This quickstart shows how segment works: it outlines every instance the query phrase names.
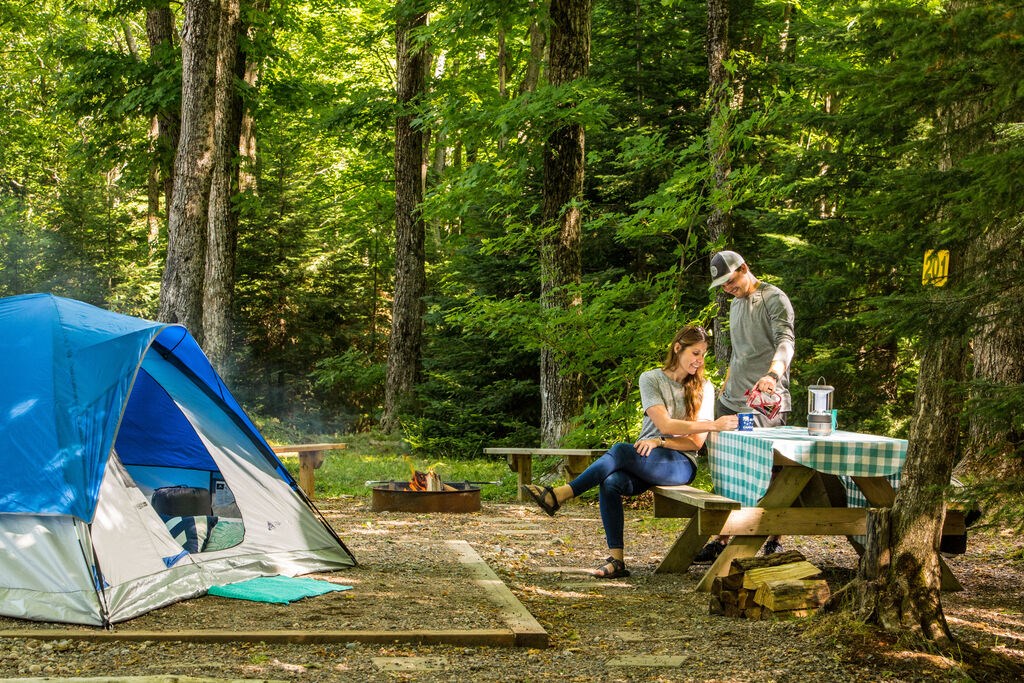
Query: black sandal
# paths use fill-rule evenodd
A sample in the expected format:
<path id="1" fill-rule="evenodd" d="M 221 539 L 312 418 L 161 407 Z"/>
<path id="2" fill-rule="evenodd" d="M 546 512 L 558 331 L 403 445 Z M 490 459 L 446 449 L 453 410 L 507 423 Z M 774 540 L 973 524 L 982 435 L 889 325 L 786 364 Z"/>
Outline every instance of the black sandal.
<path id="1" fill-rule="evenodd" d="M 550 516 L 554 515 L 561 506 L 551 486 L 525 485 L 521 487 L 522 492 L 526 493 L 542 510 Z M 547 502 L 549 497 L 551 502 Z"/>
<path id="2" fill-rule="evenodd" d="M 607 557 L 606 564 L 593 572 L 594 578 L 611 579 L 628 577 L 632 574 L 625 566 L 623 560 Z M 612 567 L 609 572 L 608 567 Z"/>

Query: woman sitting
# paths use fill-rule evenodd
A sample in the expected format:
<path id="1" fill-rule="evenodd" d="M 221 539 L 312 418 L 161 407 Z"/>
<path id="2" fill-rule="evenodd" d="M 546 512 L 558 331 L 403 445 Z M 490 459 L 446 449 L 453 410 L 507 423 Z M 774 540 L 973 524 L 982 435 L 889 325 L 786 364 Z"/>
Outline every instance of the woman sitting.
<path id="1" fill-rule="evenodd" d="M 696 453 L 702 446 L 708 432 L 733 430 L 738 426 L 735 414 L 714 419 L 714 386 L 704 377 L 704 358 L 708 349 L 708 338 L 703 328 L 691 325 L 680 330 L 672 341 L 663 367 L 642 373 L 639 380 L 643 417 L 639 439 L 634 443 L 617 443 L 568 484 L 556 487 L 529 485 L 522 488 L 547 514 L 552 515 L 568 500 L 599 485 L 599 506 L 609 554 L 605 565 L 594 572 L 595 577 L 608 579 L 630 576 L 624 562 L 623 540 L 624 516 L 622 497 L 639 495 L 653 486 L 689 484 L 696 476 Z"/>

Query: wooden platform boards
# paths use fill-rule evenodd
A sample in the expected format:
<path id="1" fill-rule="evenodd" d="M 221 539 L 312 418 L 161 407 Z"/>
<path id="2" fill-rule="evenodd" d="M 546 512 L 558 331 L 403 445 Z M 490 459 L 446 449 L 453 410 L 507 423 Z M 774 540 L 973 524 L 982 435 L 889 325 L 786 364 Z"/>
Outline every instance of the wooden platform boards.
<path id="1" fill-rule="evenodd" d="M 116 626 L 111 630 L 62 628 L 46 629 L 37 628 L 0 631 L 0 638 L 16 638 L 40 640 L 117 641 L 173 641 L 203 643 L 246 642 L 287 643 L 344 643 L 353 642 L 378 644 L 403 643 L 437 645 L 547 648 L 550 636 L 467 541 L 449 540 L 446 544 L 454 557 L 470 575 L 472 584 L 482 590 L 488 601 L 498 607 L 502 620 L 508 627 L 501 629 L 381 631 L 353 630 L 302 630 L 298 629 L 257 631 L 211 630 L 154 631 L 118 630 Z"/>

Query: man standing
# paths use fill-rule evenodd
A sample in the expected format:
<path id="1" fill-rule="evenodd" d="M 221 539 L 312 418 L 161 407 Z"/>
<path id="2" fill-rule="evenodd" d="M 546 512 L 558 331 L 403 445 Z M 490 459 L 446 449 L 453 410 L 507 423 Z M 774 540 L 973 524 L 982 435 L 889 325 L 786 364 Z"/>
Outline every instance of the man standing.
<path id="1" fill-rule="evenodd" d="M 792 407 L 789 385 L 789 371 L 795 350 L 794 313 L 789 297 L 779 287 L 757 280 L 740 254 L 733 251 L 720 251 L 711 258 L 710 269 L 712 281 L 710 289 L 721 286 L 733 298 L 730 304 L 729 333 L 732 351 L 725 383 L 715 406 L 715 417 L 751 411 L 747 403 L 748 392 L 756 389 L 764 394 L 775 394 L 780 401 L 779 412 L 772 418 L 753 410 L 757 427 L 784 426 Z M 727 542 L 727 537 L 719 537 L 709 542 L 694 558 L 694 563 L 710 563 L 719 555 Z M 770 537 L 764 546 L 764 554 L 782 551 L 778 537 Z"/>
<path id="2" fill-rule="evenodd" d="M 734 251 L 721 251 L 712 256 L 710 270 L 713 279 L 710 288 L 721 286 L 724 291 L 734 297 L 730 304 L 729 338 L 733 349 L 723 390 L 716 402 L 716 416 L 748 412 L 747 392 L 756 388 L 762 393 L 778 395 L 781 404 L 778 413 L 772 420 L 755 411 L 757 427 L 783 426 L 792 408 L 789 386 L 789 372 L 795 349 L 794 314 L 789 298 L 780 288 L 757 279 L 741 256 Z"/>

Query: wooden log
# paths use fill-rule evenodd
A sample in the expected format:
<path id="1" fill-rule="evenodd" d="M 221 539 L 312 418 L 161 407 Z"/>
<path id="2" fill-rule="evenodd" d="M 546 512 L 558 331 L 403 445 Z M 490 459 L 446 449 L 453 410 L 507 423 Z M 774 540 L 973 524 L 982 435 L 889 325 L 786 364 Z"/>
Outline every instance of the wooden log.
<path id="1" fill-rule="evenodd" d="M 739 609 L 738 605 L 732 604 L 724 604 L 724 615 L 728 617 L 738 618 L 744 616 L 743 611 Z"/>
<path id="2" fill-rule="evenodd" d="M 766 567 L 772 567 L 807 560 L 799 551 L 787 551 L 780 553 L 776 553 L 769 555 L 734 559 L 730 568 L 730 573 L 736 573 Z"/>
<path id="3" fill-rule="evenodd" d="M 765 582 L 789 579 L 805 579 L 819 575 L 820 571 L 816 566 L 804 560 L 787 564 L 753 569 L 744 572 L 743 587 L 749 589 L 756 589 Z"/>
<path id="4" fill-rule="evenodd" d="M 830 596 L 830 591 L 826 580 L 790 580 L 770 581 L 763 584 L 759 587 L 754 595 L 754 602 L 775 612 L 784 611 L 810 609 L 816 609 L 822 606 Z"/>
<path id="5" fill-rule="evenodd" d="M 709 601 L 709 615 L 720 616 L 724 615 L 724 606 L 718 597 L 712 596 Z"/>
<path id="6" fill-rule="evenodd" d="M 388 631 L 328 630 L 229 631 L 214 629 L 175 631 L 155 631 L 52 629 L 25 629 L 0 631 L 0 639 L 17 638 L 40 640 L 67 640 L 93 642 L 121 641 L 130 642 L 150 641 L 155 642 L 191 642 L 206 645 L 213 643 L 268 643 L 279 644 L 346 643 L 353 642 L 390 645 L 401 642 L 423 645 L 444 645 L 464 647 L 540 647 L 530 642 L 524 643 L 520 634 L 506 629 Z"/>
<path id="7" fill-rule="evenodd" d="M 745 617 L 750 620 L 760 620 L 762 616 L 763 607 L 755 603 L 746 609 L 744 613 Z"/>
<path id="8" fill-rule="evenodd" d="M 721 577 L 716 577 L 716 580 L 720 580 L 721 589 L 735 591 L 741 589 L 743 586 L 743 572 L 738 572 Z"/>

